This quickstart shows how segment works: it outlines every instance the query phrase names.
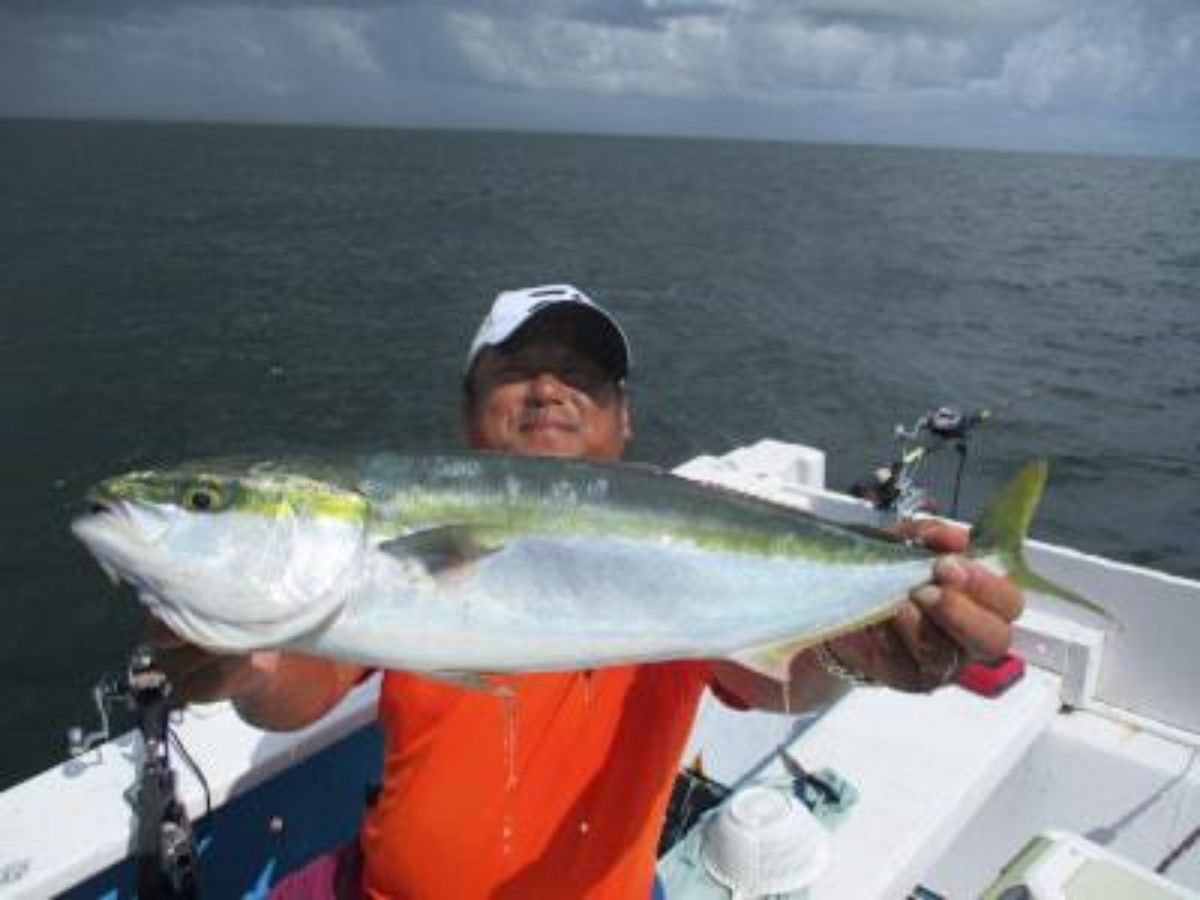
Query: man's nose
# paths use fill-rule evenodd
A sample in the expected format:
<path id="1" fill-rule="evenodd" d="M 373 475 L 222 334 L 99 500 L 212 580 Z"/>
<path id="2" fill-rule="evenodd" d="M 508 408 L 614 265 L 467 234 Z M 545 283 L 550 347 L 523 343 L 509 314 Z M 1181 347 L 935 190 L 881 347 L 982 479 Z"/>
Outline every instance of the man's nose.
<path id="1" fill-rule="evenodd" d="M 530 394 L 538 402 L 546 403 L 559 401 L 563 399 L 567 390 L 566 384 L 553 371 L 545 370 L 537 373 L 533 378 L 530 387 Z"/>

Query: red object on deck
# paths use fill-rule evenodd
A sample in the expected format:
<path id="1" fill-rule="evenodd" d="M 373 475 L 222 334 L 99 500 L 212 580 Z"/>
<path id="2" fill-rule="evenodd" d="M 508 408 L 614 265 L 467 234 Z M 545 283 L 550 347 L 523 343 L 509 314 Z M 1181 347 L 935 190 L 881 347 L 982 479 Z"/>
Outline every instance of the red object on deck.
<path id="1" fill-rule="evenodd" d="M 1019 657 L 1011 653 L 995 661 L 970 663 L 963 667 L 958 677 L 958 683 L 966 689 L 978 694 L 989 697 L 997 697 L 1022 678 L 1025 671 L 1025 662 Z"/>

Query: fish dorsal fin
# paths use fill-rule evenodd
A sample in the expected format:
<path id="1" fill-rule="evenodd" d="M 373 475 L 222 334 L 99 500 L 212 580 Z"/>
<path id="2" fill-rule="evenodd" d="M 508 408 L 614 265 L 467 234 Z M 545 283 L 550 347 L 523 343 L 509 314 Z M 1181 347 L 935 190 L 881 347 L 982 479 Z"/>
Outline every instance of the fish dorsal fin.
<path id="1" fill-rule="evenodd" d="M 383 542 L 377 547 L 381 552 L 404 561 L 416 559 L 431 575 L 438 576 L 474 562 L 495 552 L 498 548 L 486 544 L 473 526 L 462 524 L 448 524 L 415 532 Z"/>

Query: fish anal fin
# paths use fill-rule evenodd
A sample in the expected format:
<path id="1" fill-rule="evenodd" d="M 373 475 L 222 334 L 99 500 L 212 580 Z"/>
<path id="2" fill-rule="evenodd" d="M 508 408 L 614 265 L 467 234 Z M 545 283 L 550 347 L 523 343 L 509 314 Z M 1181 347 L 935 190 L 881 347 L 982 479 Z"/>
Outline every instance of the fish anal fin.
<path id="1" fill-rule="evenodd" d="M 730 658 L 737 664 L 777 681 L 785 682 L 790 680 L 790 663 L 795 656 L 821 641 L 824 637 L 808 635 L 802 638 L 787 639 L 776 643 L 761 645 L 737 652 Z"/>
<path id="2" fill-rule="evenodd" d="M 892 617 L 908 598 L 906 594 L 859 618 L 839 623 L 827 623 L 803 635 L 786 637 L 776 641 L 747 648 L 736 652 L 729 657 L 734 663 L 778 681 L 790 681 L 790 662 L 798 655 L 817 645 L 886 621 Z"/>
<path id="3" fill-rule="evenodd" d="M 445 574 L 483 558 L 498 550 L 483 541 L 477 529 L 469 525 L 449 524 L 418 531 L 383 542 L 377 547 L 380 551 L 402 561 L 416 560 L 433 576 Z"/>

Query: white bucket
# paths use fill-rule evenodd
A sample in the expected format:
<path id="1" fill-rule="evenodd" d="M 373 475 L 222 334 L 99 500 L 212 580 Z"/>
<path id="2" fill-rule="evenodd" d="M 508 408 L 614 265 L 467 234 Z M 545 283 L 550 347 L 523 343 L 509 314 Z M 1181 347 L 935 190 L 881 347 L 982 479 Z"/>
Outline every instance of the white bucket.
<path id="1" fill-rule="evenodd" d="M 794 893 L 810 885 L 827 865 L 830 853 L 828 835 L 809 810 L 789 792 L 754 784 L 738 791 L 705 823 L 701 849 L 703 863 L 710 876 L 730 890 L 733 900 L 749 900 L 756 897 Z"/>

